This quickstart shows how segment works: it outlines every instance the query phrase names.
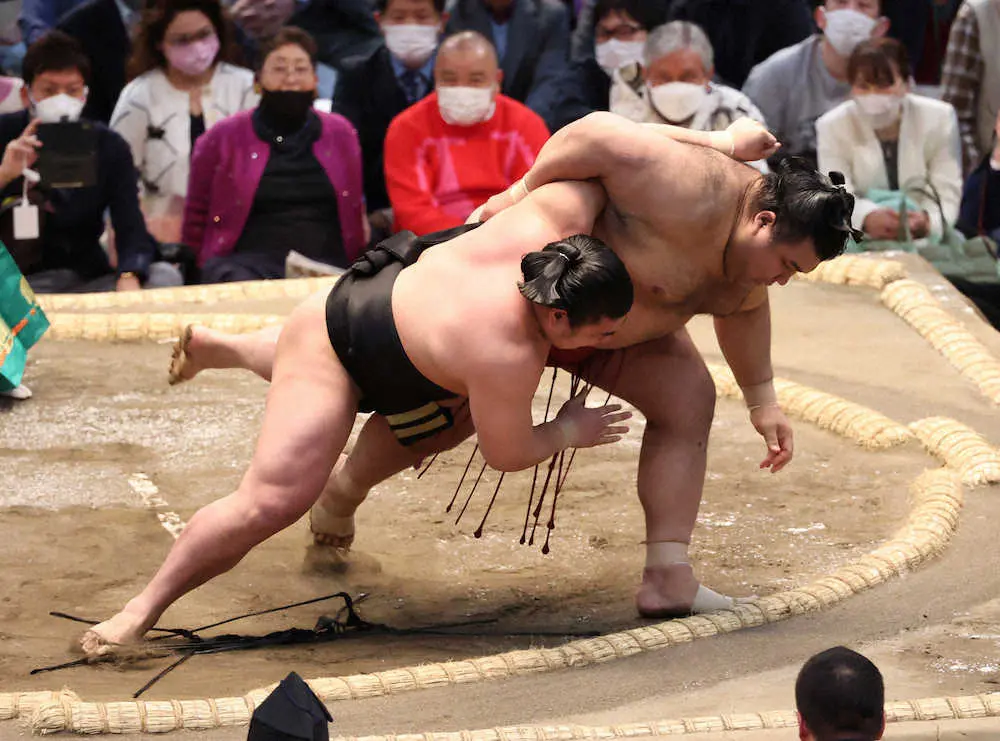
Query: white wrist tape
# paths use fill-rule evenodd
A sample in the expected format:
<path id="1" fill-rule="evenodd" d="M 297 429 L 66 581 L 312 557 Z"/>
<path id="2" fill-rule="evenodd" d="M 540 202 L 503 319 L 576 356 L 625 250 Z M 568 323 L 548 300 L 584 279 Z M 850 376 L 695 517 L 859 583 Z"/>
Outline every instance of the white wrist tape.
<path id="1" fill-rule="evenodd" d="M 741 387 L 746 405 L 749 411 L 753 411 L 765 406 L 778 406 L 776 394 L 773 384 L 773 380 L 770 379 L 759 384 L 743 388 Z"/>
<path id="2" fill-rule="evenodd" d="M 513 200 L 516 203 L 528 196 L 529 190 L 525 181 L 526 176 L 520 179 L 509 189 Z"/>
<path id="3" fill-rule="evenodd" d="M 735 139 L 732 133 L 728 131 L 717 131 L 709 133 L 709 140 L 713 148 L 731 157 L 735 156 Z"/>

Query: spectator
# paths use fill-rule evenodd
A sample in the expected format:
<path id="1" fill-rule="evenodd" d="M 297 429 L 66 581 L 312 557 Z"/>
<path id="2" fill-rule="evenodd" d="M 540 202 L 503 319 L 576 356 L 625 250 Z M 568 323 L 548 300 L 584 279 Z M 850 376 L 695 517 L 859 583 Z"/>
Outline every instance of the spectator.
<path id="1" fill-rule="evenodd" d="M 669 20 L 681 20 L 694 23 L 704 30 L 715 50 L 717 75 L 722 82 L 740 88 L 753 67 L 781 50 L 798 43 L 812 35 L 815 29 L 810 13 L 809 0 L 676 0 L 670 9 Z"/>
<path id="2" fill-rule="evenodd" d="M 246 37 L 244 46 L 249 52 L 249 61 L 259 68 L 258 45 L 267 43 L 282 27 L 290 25 L 303 29 L 313 37 L 318 47 L 317 60 L 337 70 L 347 57 L 372 54 L 381 42 L 379 28 L 372 14 L 372 6 L 369 0 L 237 0 L 228 7 L 235 22 Z"/>
<path id="3" fill-rule="evenodd" d="M 941 70 L 951 24 L 962 0 L 885 0 L 884 13 L 890 22 L 891 35 L 901 41 L 907 50 L 914 73 L 915 82 L 919 85 L 939 85 L 941 78 Z"/>
<path id="4" fill-rule="evenodd" d="M 644 68 L 634 65 L 615 71 L 611 81 L 610 110 L 640 123 L 665 123 L 703 131 L 723 131 L 736 119 L 748 117 L 764 124 L 763 116 L 746 95 L 736 89 L 711 82 L 714 71 L 713 47 L 699 26 L 683 21 L 672 21 L 650 32 L 644 48 Z M 763 161 L 753 165 L 766 171 L 766 165 Z"/>
<path id="5" fill-rule="evenodd" d="M 642 61 L 643 49 L 648 32 L 665 21 L 669 0 L 598 0 L 588 4 L 584 11 L 589 20 L 582 20 L 573 38 L 585 30 L 590 46 L 587 53 L 572 61 L 566 71 L 556 83 L 557 94 L 545 116 L 547 125 L 553 132 L 592 112 L 609 110 L 610 102 L 611 74 L 619 68 Z M 590 24 L 584 30 L 583 23 Z"/>
<path id="6" fill-rule="evenodd" d="M 850 741 L 878 741 L 885 731 L 884 685 L 881 673 L 873 663 L 862 655 L 840 645 L 815 655 L 804 664 L 797 677 L 795 689 L 796 704 L 799 717 L 799 738 L 803 741 L 834 741 L 850 739 Z"/>
<path id="7" fill-rule="evenodd" d="M 131 29 L 138 16 L 139 0 L 86 0 L 59 18 L 57 28 L 76 39 L 92 64 L 92 74 L 88 87 L 87 102 L 82 114 L 84 118 L 108 124 L 116 103 L 126 82 L 126 61 L 132 52 Z"/>
<path id="8" fill-rule="evenodd" d="M 866 38 L 884 36 L 888 29 L 888 21 L 880 16 L 880 0 L 828 0 L 815 11 L 816 23 L 824 33 L 814 35 L 791 47 L 779 51 L 752 69 L 743 90 L 762 112 L 769 126 L 783 144 L 781 153 L 815 159 L 816 140 L 815 121 L 823 114 L 848 98 L 851 88 L 847 78 L 848 60 L 855 47 Z"/>
<path id="9" fill-rule="evenodd" d="M 161 0 L 145 13 L 137 33 L 135 48 L 128 67 L 133 79 L 123 91 L 112 116 L 111 125 L 130 145 L 143 190 L 143 210 L 150 230 L 160 241 L 177 242 L 180 238 L 181 213 L 187 189 L 191 151 L 197 138 L 223 118 L 254 106 L 258 100 L 251 71 L 225 62 L 233 56 L 231 25 L 224 17 L 219 0 Z"/>
<path id="10" fill-rule="evenodd" d="M 498 92 L 502 78 L 495 51 L 489 41 L 477 32 L 461 32 L 444 40 L 439 50 L 435 70 L 436 92 L 400 114 L 391 124 L 385 142 L 386 179 L 397 230 L 409 230 L 421 235 L 461 225 L 475 208 L 492 195 L 507 189 L 529 170 L 549 134 L 542 119 L 528 108 Z"/>
<path id="11" fill-rule="evenodd" d="M 968 237 L 985 234 L 996 242 L 1000 242 L 1000 135 L 994 141 L 990 156 L 984 158 L 966 180 L 964 185 L 958 224 L 959 229 Z M 1000 131 L 1000 115 L 995 124 L 995 131 Z"/>
<path id="12" fill-rule="evenodd" d="M 821 117 L 817 123 L 819 169 L 844 173 L 848 187 L 856 196 L 853 218 L 854 226 L 872 240 L 896 240 L 900 232 L 898 207 L 903 189 L 908 185 L 930 182 L 940 195 L 945 218 L 950 226 L 957 218 L 962 184 L 958 124 L 954 109 L 948 103 L 909 93 L 911 71 L 905 47 L 894 39 L 870 39 L 859 45 L 850 58 L 848 73 L 852 98 Z M 918 209 L 907 213 L 912 238 L 941 237 L 944 228 L 937 205 L 924 195 L 909 195 Z"/>
<path id="13" fill-rule="evenodd" d="M 22 0 L 0 0 L 0 74 L 19 75 L 21 71 L 21 62 L 26 49 L 19 26 L 19 20 L 22 8 Z"/>
<path id="14" fill-rule="evenodd" d="M 317 50 L 314 40 L 300 28 L 288 27 L 279 31 L 267 44 L 257 80 L 262 92 L 258 108 L 231 116 L 207 131 L 195 146 L 184 216 L 183 242 L 197 252 L 204 283 L 285 277 L 285 262 L 290 246 L 310 260 L 346 268 L 364 247 L 366 222 L 362 194 L 361 155 L 357 135 L 348 121 L 339 115 L 320 113 L 312 108 L 318 81 L 315 68 Z"/>
<path id="15" fill-rule="evenodd" d="M 968 173 L 978 164 L 985 153 L 992 151 L 994 123 L 1000 110 L 1000 0 L 966 0 L 960 8 L 952 26 L 942 73 L 943 99 L 952 104 L 957 112 L 962 139 L 964 171 Z"/>
<path id="16" fill-rule="evenodd" d="M 434 57 L 447 17 L 444 11 L 444 0 L 377 0 L 376 19 L 381 27 L 386 43 L 371 56 L 346 62 L 338 78 L 332 105 L 333 111 L 346 117 L 359 133 L 363 160 L 364 188 L 368 211 L 373 212 L 372 223 L 384 234 L 388 233 L 392 220 L 387 211 L 389 204 L 384 175 L 383 144 L 390 122 L 405 109 L 425 97 L 432 90 Z"/>
<path id="17" fill-rule="evenodd" d="M 128 145 L 119 135 L 97 122 L 89 122 L 96 135 L 96 183 L 91 186 L 65 189 L 47 187 L 44 181 L 34 189 L 32 201 L 43 200 L 39 258 L 35 264 L 18 263 L 36 293 L 121 290 L 178 285 L 183 281 L 177 268 L 155 260 L 156 245 L 146 229 L 138 203 L 136 175 Z M 85 101 L 89 62 L 78 44 L 70 37 L 58 31 L 51 31 L 26 50 L 23 70 L 25 86 L 21 94 L 32 109 L 0 116 L 0 146 L 5 147 L 0 167 L 0 188 L 5 199 L 19 200 L 23 185 L 22 169 L 34 163 L 39 142 L 35 135 L 37 123 L 79 119 Z M 108 210 L 117 238 L 117 272 L 113 268 L 99 242 Z"/>
<path id="18" fill-rule="evenodd" d="M 569 15 L 566 6 L 557 0 L 450 0 L 451 15 L 446 28 L 449 33 L 465 30 L 477 31 L 492 42 L 499 58 L 503 77 L 502 93 L 526 105 L 544 118 L 558 96 L 558 80 L 568 66 L 570 28 Z"/>
<path id="19" fill-rule="evenodd" d="M 55 28 L 58 21 L 65 15 L 75 8 L 82 4 L 83 0 L 23 0 L 18 22 L 23 42 L 28 45 L 34 43 L 38 38 L 49 30 Z"/>

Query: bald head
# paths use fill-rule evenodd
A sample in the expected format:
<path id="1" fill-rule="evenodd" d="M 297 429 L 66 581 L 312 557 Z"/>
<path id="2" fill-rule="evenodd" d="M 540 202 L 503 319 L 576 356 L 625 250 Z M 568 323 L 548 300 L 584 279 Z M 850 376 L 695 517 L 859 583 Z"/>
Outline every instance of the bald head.
<path id="1" fill-rule="evenodd" d="M 435 78 L 437 86 L 490 87 L 499 84 L 501 74 L 495 49 L 489 39 L 475 31 L 462 31 L 446 38 L 439 47 L 435 64 Z"/>

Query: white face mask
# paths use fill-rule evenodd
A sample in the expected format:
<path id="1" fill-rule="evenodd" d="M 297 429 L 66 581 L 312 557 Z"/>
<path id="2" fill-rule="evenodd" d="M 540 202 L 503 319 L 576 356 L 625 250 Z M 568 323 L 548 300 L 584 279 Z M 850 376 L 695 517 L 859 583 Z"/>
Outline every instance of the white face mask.
<path id="1" fill-rule="evenodd" d="M 671 122 L 684 122 L 693 116 L 699 109 L 707 93 L 704 85 L 682 82 L 671 82 L 649 88 L 650 102 L 656 112 L 663 118 Z"/>
<path id="2" fill-rule="evenodd" d="M 53 123 L 63 121 L 78 121 L 85 103 L 85 99 L 76 98 L 64 93 L 60 93 L 37 102 L 32 101 L 36 116 L 44 123 Z"/>
<path id="3" fill-rule="evenodd" d="M 873 94 L 857 95 L 854 99 L 863 116 L 877 130 L 886 128 L 895 124 L 901 118 L 901 110 L 904 96 L 896 94 L 871 93 Z"/>
<path id="4" fill-rule="evenodd" d="M 438 86 L 437 91 L 439 112 L 447 124 L 462 126 L 471 126 L 489 120 L 495 111 L 494 87 L 483 88 L 475 87 L 447 86 Z"/>
<path id="5" fill-rule="evenodd" d="M 438 41 L 438 26 L 434 25 L 410 24 L 384 24 L 382 28 L 385 39 L 386 45 L 390 52 L 408 66 L 415 67 L 423 65 L 435 51 Z"/>
<path id="6" fill-rule="evenodd" d="M 595 47 L 596 60 L 601 68 L 610 76 L 614 71 L 631 64 L 642 62 L 645 41 L 621 41 L 616 38 L 605 42 L 597 43 Z"/>
<path id="7" fill-rule="evenodd" d="M 876 20 L 858 11 L 851 9 L 844 9 L 829 11 L 824 10 L 826 25 L 824 32 L 827 39 L 840 56 L 849 56 L 860 43 L 870 37 L 877 24 Z"/>

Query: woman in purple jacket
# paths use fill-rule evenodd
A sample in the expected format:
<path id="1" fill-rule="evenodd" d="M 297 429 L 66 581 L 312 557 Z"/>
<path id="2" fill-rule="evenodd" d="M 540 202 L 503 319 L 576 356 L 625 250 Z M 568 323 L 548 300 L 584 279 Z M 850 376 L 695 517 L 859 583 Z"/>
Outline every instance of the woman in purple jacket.
<path id="1" fill-rule="evenodd" d="M 346 118 L 313 110 L 318 81 L 315 70 L 316 44 L 305 31 L 287 26 L 268 44 L 257 76 L 262 98 L 258 107 L 224 119 L 200 137 L 193 153 L 181 241 L 197 252 L 203 283 L 285 278 L 285 258 L 292 249 L 311 260 L 346 268 L 361 251 L 367 239 L 360 150 L 357 134 Z"/>

